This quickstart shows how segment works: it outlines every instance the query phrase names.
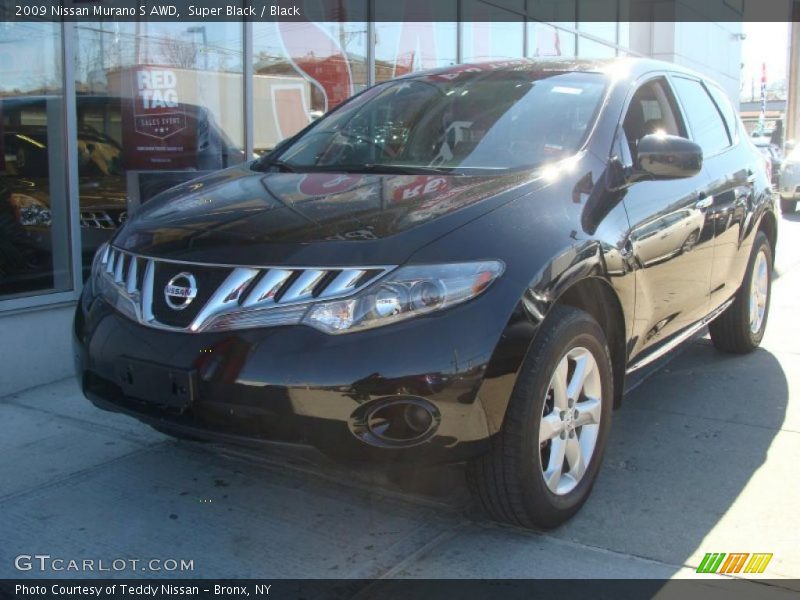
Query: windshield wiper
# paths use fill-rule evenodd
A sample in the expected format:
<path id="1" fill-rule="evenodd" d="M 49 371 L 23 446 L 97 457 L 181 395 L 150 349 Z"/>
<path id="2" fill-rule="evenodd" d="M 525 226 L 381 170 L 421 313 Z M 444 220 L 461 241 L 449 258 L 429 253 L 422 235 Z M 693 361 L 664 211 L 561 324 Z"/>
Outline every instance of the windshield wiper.
<path id="1" fill-rule="evenodd" d="M 428 166 L 385 164 L 368 163 L 362 166 L 365 171 L 372 173 L 384 172 L 389 173 L 406 174 L 411 175 L 423 173 L 428 174 L 451 175 L 456 173 L 454 168 L 442 168 Z"/>
<path id="2" fill-rule="evenodd" d="M 325 165 L 294 165 L 279 159 L 263 159 L 257 166 L 258 170 L 264 171 L 268 167 L 276 167 L 284 172 L 297 173 L 314 173 L 318 172 L 327 173 L 331 172 L 336 173 L 392 174 L 413 175 L 425 174 L 440 175 L 461 175 L 457 168 L 444 168 L 419 165 L 384 164 L 378 163 L 350 164 L 339 165 L 335 164 Z"/>
<path id="3" fill-rule="evenodd" d="M 312 173 L 315 172 L 327 172 L 350 173 L 357 174 L 361 173 L 368 174 L 395 174 L 412 175 L 425 174 L 448 175 L 460 174 L 455 169 L 451 168 L 440 168 L 421 165 L 406 165 L 371 163 L 363 163 L 365 164 L 325 165 L 316 165 L 300 166 L 296 167 L 298 172 Z"/>

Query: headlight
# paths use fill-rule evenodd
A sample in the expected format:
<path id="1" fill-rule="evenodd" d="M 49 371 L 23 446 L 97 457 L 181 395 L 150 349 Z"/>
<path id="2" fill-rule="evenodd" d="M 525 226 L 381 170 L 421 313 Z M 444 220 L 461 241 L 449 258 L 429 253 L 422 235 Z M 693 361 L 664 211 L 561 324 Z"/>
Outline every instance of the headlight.
<path id="1" fill-rule="evenodd" d="M 387 325 L 454 306 L 480 295 L 503 271 L 504 265 L 498 261 L 483 261 L 477 262 L 403 267 L 351 298 L 313 304 L 304 317 L 302 322 L 330 334 L 339 334 Z"/>
<path id="2" fill-rule="evenodd" d="M 101 266 L 104 261 L 106 253 L 108 252 L 109 246 L 108 241 L 99 246 L 95 253 L 92 261 L 91 274 L 91 279 L 93 280 L 100 274 L 101 270 Z"/>
<path id="3" fill-rule="evenodd" d="M 103 263 L 109 250 L 109 245 L 107 242 L 100 245 L 96 251 L 92 261 L 92 263 L 89 282 L 92 287 L 91 290 L 96 294 L 102 290 L 102 283 L 100 279 L 101 274 L 105 267 Z"/>
<path id="4" fill-rule="evenodd" d="M 138 320 L 140 316 L 141 297 L 138 291 L 132 292 L 126 289 L 126 281 L 115 280 L 115 266 L 119 264 L 119 259 L 110 261 L 110 247 L 108 243 L 104 243 L 98 248 L 93 259 L 91 275 L 92 292 L 96 295 L 102 297 L 117 310 L 133 320 Z M 127 275 L 127 269 L 123 271 Z"/>
<path id="5" fill-rule="evenodd" d="M 51 212 L 47 204 L 38 199 L 25 194 L 13 193 L 10 196 L 10 204 L 14 207 L 19 223 L 24 226 L 49 226 L 51 223 Z"/>

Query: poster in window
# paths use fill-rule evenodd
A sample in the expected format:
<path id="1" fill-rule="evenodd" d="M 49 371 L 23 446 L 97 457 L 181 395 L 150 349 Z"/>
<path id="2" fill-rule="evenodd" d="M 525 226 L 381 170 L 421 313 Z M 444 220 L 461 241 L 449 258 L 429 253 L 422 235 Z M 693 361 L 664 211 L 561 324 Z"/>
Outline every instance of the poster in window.
<path id="1" fill-rule="evenodd" d="M 187 86 L 182 85 L 183 70 L 151 65 L 143 65 L 120 72 L 121 87 L 124 91 L 122 99 L 123 159 L 126 168 L 133 170 L 177 170 L 198 168 L 198 124 L 205 121 L 205 110 L 196 105 L 186 103 L 181 96 Z"/>

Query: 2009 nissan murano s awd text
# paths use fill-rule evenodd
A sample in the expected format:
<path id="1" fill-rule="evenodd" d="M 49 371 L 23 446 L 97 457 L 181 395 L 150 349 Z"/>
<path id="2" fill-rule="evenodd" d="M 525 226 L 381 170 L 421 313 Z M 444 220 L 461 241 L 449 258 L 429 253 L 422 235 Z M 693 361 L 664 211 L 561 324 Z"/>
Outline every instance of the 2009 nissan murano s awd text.
<path id="1" fill-rule="evenodd" d="M 75 365 L 86 396 L 101 408 L 128 413 L 174 436 L 237 442 L 272 440 L 306 442 L 337 456 L 398 462 L 466 461 L 471 486 L 491 517 L 524 526 L 553 527 L 571 517 L 585 501 L 596 478 L 615 408 L 629 384 L 657 359 L 708 324 L 714 345 L 725 352 L 748 353 L 761 342 L 767 319 L 778 222 L 764 158 L 752 144 L 724 92 L 713 83 L 675 65 L 646 60 L 606 61 L 521 61 L 467 65 L 415 74 L 368 88 L 255 161 L 180 185 L 147 202 L 97 254 L 75 316 Z"/>

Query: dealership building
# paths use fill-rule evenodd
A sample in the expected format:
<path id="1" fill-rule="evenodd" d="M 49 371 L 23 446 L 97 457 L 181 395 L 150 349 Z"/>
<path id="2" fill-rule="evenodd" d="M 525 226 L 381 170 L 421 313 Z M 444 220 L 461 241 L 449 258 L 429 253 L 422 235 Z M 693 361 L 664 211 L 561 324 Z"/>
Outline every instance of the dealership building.
<path id="1" fill-rule="evenodd" d="M 448 0 L 431 2 L 428 22 L 365 18 L 381 11 L 379 0 L 346 0 L 347 21 L 291 22 L 39 22 L 0 23 L 0 366 L 0 396 L 71 375 L 71 319 L 95 249 L 157 192 L 207 172 L 234 165 L 266 151 L 319 116 L 367 86 L 414 71 L 469 62 L 527 57 L 606 58 L 621 56 L 648 56 L 689 66 L 714 78 L 738 102 L 742 27 L 740 22 L 706 22 L 702 13 L 681 15 L 685 22 L 657 21 L 631 23 L 621 1 L 616 22 L 598 22 L 584 0 L 552 2 L 552 21 L 531 19 L 525 0 Z M 737 19 L 737 2 L 718 0 Z M 703 10 L 686 3 L 685 11 Z"/>

